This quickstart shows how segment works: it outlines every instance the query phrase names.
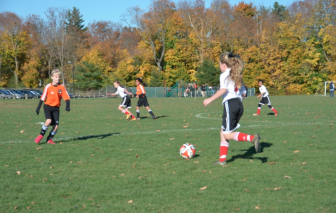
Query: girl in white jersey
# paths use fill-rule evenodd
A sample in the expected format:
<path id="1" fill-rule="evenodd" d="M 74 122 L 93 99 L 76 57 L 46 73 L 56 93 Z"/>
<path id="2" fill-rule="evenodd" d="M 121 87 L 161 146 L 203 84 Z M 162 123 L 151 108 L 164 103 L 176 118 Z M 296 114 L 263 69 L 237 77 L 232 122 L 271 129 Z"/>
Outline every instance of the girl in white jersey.
<path id="1" fill-rule="evenodd" d="M 220 89 L 210 98 L 203 101 L 204 106 L 206 106 L 218 98 L 223 96 L 223 101 L 222 103 L 224 107 L 223 115 L 222 128 L 220 132 L 220 137 L 221 141 L 220 146 L 220 155 L 219 160 L 212 164 L 215 165 L 220 165 L 222 166 L 226 165 L 226 161 L 229 144 L 229 140 L 242 141 L 249 141 L 253 143 L 255 147 L 256 152 L 260 152 L 259 134 L 249 135 L 243 133 L 233 132 L 241 126 L 238 123 L 243 113 L 243 106 L 242 101 L 244 97 L 245 89 L 243 85 L 243 64 L 238 55 L 234 55 L 231 53 L 224 53 L 220 55 L 219 61 L 220 69 L 222 73 L 220 76 Z"/>
<path id="2" fill-rule="evenodd" d="M 135 116 L 127 109 L 130 108 L 131 108 L 131 101 L 129 96 L 127 95 L 132 95 L 132 93 L 127 91 L 126 88 L 123 88 L 118 80 L 114 82 L 114 87 L 118 89 L 117 90 L 116 93 L 108 93 L 108 95 L 118 95 L 123 99 L 121 103 L 118 108 L 122 113 L 126 114 L 126 119 L 129 120 L 136 120 Z"/>
<path id="3" fill-rule="evenodd" d="M 257 113 L 253 114 L 255 116 L 259 116 L 260 114 L 262 104 L 263 105 L 267 104 L 269 108 L 273 111 L 275 116 L 279 116 L 278 115 L 277 109 L 276 111 L 274 107 L 272 107 L 271 102 L 269 97 L 269 93 L 265 86 L 263 85 L 263 81 L 261 80 L 258 81 L 260 94 L 256 97 L 260 97 L 260 101 L 258 105 L 258 108 Z"/>

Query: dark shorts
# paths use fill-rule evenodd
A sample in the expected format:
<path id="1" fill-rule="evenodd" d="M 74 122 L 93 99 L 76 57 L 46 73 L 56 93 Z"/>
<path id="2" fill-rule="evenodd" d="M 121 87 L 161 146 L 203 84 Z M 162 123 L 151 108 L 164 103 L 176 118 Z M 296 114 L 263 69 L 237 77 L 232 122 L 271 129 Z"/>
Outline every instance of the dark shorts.
<path id="1" fill-rule="evenodd" d="M 131 100 L 129 96 L 125 96 L 120 104 L 120 106 L 122 106 L 126 108 L 131 108 Z"/>
<path id="2" fill-rule="evenodd" d="M 271 105 L 271 102 L 269 96 L 265 96 L 267 97 L 262 97 L 261 101 L 258 103 L 262 105 L 268 104 L 266 105 Z"/>
<path id="3" fill-rule="evenodd" d="M 59 123 L 59 107 L 54 107 L 44 104 L 44 108 L 45 118 L 47 119 L 51 119 L 52 121 L 50 125 L 58 125 Z"/>
<path id="4" fill-rule="evenodd" d="M 241 126 L 238 123 L 242 115 L 244 110 L 242 102 L 239 98 L 235 98 L 237 99 L 232 99 L 225 102 L 224 103 L 224 108 L 222 120 L 222 125 L 223 133 L 226 134 L 227 134 L 234 131 L 235 130 Z"/>
<path id="5" fill-rule="evenodd" d="M 139 107 L 143 106 L 148 107 L 149 105 L 148 100 L 147 102 L 147 97 L 145 96 L 143 97 L 139 97 L 139 99 L 137 105 Z"/>

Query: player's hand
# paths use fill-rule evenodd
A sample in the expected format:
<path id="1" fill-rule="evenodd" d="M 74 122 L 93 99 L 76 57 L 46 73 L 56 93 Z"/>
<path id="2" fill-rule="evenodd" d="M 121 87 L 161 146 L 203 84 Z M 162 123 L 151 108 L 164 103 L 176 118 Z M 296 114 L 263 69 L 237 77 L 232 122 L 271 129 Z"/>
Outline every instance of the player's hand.
<path id="1" fill-rule="evenodd" d="M 36 114 L 39 115 L 39 113 L 40 109 L 38 107 L 36 110 Z"/>
<path id="2" fill-rule="evenodd" d="M 211 103 L 212 101 L 208 99 L 205 99 L 203 102 L 203 103 L 205 107 Z"/>
<path id="3" fill-rule="evenodd" d="M 70 110 L 70 106 L 66 106 L 65 109 L 68 113 Z"/>

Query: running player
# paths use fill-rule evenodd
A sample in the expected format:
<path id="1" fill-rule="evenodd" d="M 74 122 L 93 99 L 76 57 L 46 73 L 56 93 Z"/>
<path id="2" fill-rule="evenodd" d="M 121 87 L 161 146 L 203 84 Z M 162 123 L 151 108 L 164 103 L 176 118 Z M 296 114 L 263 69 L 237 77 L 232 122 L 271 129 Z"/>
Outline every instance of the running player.
<path id="1" fill-rule="evenodd" d="M 146 92 L 144 88 L 142 79 L 141 78 L 137 78 L 135 82 L 137 86 L 137 90 L 135 95 L 132 96 L 134 97 L 138 97 L 139 99 L 136 107 L 137 117 L 137 118 L 135 119 L 140 120 L 140 108 L 141 106 L 145 106 L 145 107 L 150 114 L 151 114 L 152 118 L 152 119 L 156 119 L 156 118 L 152 111 L 149 107 L 149 104 L 146 96 Z"/>
<path id="2" fill-rule="evenodd" d="M 260 114 L 261 109 L 261 105 L 263 105 L 267 104 L 270 109 L 276 114 L 273 115 L 278 116 L 278 112 L 272 107 L 271 102 L 270 100 L 268 91 L 264 85 L 262 80 L 258 80 L 260 95 L 256 96 L 259 97 L 260 97 L 260 101 L 258 105 L 258 108 L 257 113 L 253 114 L 255 116 L 259 116 Z"/>
<path id="3" fill-rule="evenodd" d="M 243 85 L 243 64 L 238 55 L 234 55 L 231 53 L 222 53 L 219 59 L 219 63 L 220 69 L 222 73 L 220 76 L 220 89 L 210 98 L 204 100 L 203 103 L 205 107 L 215 100 L 222 96 L 224 97 L 222 104 L 224 105 L 224 109 L 222 119 L 222 128 L 220 132 L 220 137 L 221 141 L 220 146 L 220 155 L 219 160 L 212 164 L 214 165 L 219 165 L 223 166 L 227 164 L 226 160 L 229 144 L 229 140 L 242 141 L 248 141 L 254 144 L 256 152 L 260 152 L 259 134 L 250 135 L 234 131 L 240 127 L 238 123 L 244 111 L 242 101 L 244 97 L 245 89 Z"/>
<path id="4" fill-rule="evenodd" d="M 56 133 L 58 128 L 59 122 L 59 108 L 61 104 L 61 97 L 66 103 L 65 111 L 70 111 L 70 98 L 68 94 L 64 85 L 59 83 L 61 77 L 61 73 L 57 68 L 51 72 L 51 76 L 52 82 L 46 85 L 43 93 L 40 99 L 40 101 L 36 110 L 37 116 L 44 101 L 44 110 L 46 121 L 42 126 L 40 133 L 40 135 L 36 137 L 35 142 L 38 143 L 41 141 L 50 125 L 54 127 L 52 129 L 47 139 L 47 143 L 52 144 L 56 143 L 52 140 Z"/>
<path id="5" fill-rule="evenodd" d="M 133 115 L 128 109 L 131 108 L 131 101 L 129 96 L 127 94 L 132 95 L 132 93 L 127 91 L 126 88 L 123 88 L 118 80 L 114 82 L 114 86 L 117 90 L 116 93 L 108 93 L 108 95 L 118 95 L 123 99 L 118 108 L 122 113 L 126 114 L 126 119 L 129 120 L 136 120 L 136 119 Z"/>

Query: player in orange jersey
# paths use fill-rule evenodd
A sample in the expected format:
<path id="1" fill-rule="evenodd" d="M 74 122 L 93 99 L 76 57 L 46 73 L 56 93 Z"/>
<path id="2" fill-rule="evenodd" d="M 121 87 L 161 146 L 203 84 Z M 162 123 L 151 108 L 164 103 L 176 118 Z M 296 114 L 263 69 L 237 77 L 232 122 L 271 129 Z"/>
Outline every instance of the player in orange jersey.
<path id="1" fill-rule="evenodd" d="M 52 140 L 57 132 L 59 121 L 59 110 L 61 98 L 66 102 L 65 110 L 70 112 L 70 98 L 68 94 L 64 85 L 60 84 L 61 72 L 57 69 L 51 72 L 52 83 L 47 84 L 41 97 L 40 101 L 36 110 L 37 116 L 44 101 L 44 110 L 46 121 L 43 125 L 39 136 L 35 140 L 36 143 L 39 143 L 42 139 L 44 137 L 45 133 L 50 125 L 54 127 L 52 129 L 47 139 L 47 143 L 52 144 L 56 143 Z"/>
<path id="2" fill-rule="evenodd" d="M 146 92 L 144 88 L 142 79 L 141 78 L 137 78 L 135 82 L 137 86 L 137 90 L 135 95 L 132 96 L 134 97 L 138 97 L 139 99 L 136 108 L 137 116 L 137 120 L 140 120 L 140 108 L 141 106 L 145 106 L 145 107 L 150 114 L 151 114 L 152 118 L 152 119 L 156 119 L 156 118 L 152 111 L 149 107 L 149 104 L 146 96 Z"/>

